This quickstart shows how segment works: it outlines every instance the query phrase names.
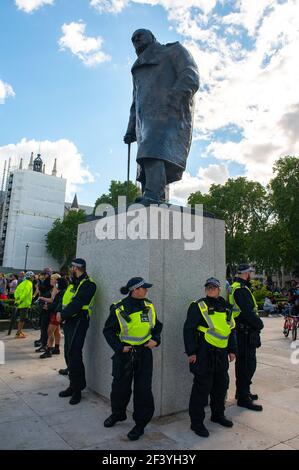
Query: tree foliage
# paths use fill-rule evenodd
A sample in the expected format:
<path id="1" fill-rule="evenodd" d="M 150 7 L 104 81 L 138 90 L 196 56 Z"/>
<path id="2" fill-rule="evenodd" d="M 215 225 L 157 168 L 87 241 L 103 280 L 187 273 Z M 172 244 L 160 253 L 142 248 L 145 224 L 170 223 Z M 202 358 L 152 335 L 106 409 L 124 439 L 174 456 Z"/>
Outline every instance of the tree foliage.
<path id="1" fill-rule="evenodd" d="M 103 194 L 96 200 L 95 204 L 94 213 L 97 206 L 101 204 L 109 204 L 113 206 L 113 207 L 117 207 L 118 203 L 118 196 L 127 196 L 127 182 L 123 182 L 114 180 L 112 180 L 110 184 L 109 190 L 108 194 Z M 140 196 L 140 191 L 136 184 L 129 180 L 129 189 L 127 201 L 128 204 L 133 202 L 139 194 Z"/>
<path id="2" fill-rule="evenodd" d="M 65 215 L 63 220 L 57 219 L 54 222 L 52 228 L 48 233 L 46 237 L 46 242 L 47 250 L 51 255 L 60 265 L 63 270 L 70 264 L 71 260 L 75 257 L 76 253 L 77 233 L 79 224 L 85 222 L 86 218 L 84 211 L 81 210 L 77 211 L 70 211 Z"/>
<path id="3" fill-rule="evenodd" d="M 249 181 L 244 177 L 239 177 L 235 179 L 229 179 L 224 185 L 214 184 L 211 186 L 208 194 L 204 195 L 199 192 L 193 193 L 188 197 L 188 204 L 192 206 L 195 204 L 203 204 L 204 209 L 215 214 L 215 216 L 225 220 L 226 228 L 226 254 L 228 263 L 234 265 L 248 260 L 250 239 L 256 231 L 265 229 L 270 212 L 267 192 L 263 186 L 257 182 Z"/>
<path id="4" fill-rule="evenodd" d="M 295 272 L 299 272 L 299 159 L 293 156 L 286 156 L 276 161 L 273 168 L 274 176 L 268 187 L 264 188 L 260 183 L 248 180 L 243 177 L 228 180 L 224 185 L 212 185 L 208 194 L 203 194 L 199 191 L 190 195 L 187 202 L 192 206 L 196 204 L 203 204 L 204 210 L 214 213 L 216 217 L 225 220 L 226 228 L 226 249 L 227 263 L 232 266 L 242 262 L 249 261 L 255 264 L 258 268 L 266 270 L 269 274 L 282 268 Z"/>
<path id="5" fill-rule="evenodd" d="M 269 188 L 270 192 L 270 196 L 276 223 L 278 224 L 283 235 L 281 240 L 279 246 L 283 251 L 284 257 L 284 265 L 291 269 L 297 270 L 299 255 L 299 166 L 299 158 L 292 156 L 287 156 L 276 161 L 274 168 L 274 177 L 270 182 Z M 297 266 L 293 263 L 297 260 Z"/>

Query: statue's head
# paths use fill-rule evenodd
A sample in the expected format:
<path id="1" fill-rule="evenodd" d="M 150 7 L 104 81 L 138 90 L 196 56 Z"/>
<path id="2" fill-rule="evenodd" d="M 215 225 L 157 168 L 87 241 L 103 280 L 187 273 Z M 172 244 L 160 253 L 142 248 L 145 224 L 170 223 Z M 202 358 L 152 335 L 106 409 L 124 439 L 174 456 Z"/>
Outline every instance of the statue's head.
<path id="1" fill-rule="evenodd" d="M 138 29 L 133 33 L 132 38 L 132 42 L 134 46 L 137 55 L 140 55 L 148 46 L 154 42 L 156 42 L 156 38 L 155 37 L 150 30 L 144 29 Z"/>

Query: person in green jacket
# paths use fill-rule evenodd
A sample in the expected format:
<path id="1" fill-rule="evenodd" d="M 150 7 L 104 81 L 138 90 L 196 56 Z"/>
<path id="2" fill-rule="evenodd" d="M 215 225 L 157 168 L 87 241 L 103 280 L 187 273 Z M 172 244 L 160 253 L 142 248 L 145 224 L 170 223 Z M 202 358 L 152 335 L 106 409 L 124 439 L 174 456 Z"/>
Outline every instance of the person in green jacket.
<path id="1" fill-rule="evenodd" d="M 31 306 L 32 302 L 33 290 L 33 285 L 34 273 L 31 271 L 27 271 L 24 279 L 17 287 L 14 294 L 15 301 L 15 305 L 17 309 L 18 325 L 17 332 L 15 337 L 19 339 L 26 338 L 26 335 L 22 332 L 24 325 L 25 321 L 28 315 L 28 310 Z"/>

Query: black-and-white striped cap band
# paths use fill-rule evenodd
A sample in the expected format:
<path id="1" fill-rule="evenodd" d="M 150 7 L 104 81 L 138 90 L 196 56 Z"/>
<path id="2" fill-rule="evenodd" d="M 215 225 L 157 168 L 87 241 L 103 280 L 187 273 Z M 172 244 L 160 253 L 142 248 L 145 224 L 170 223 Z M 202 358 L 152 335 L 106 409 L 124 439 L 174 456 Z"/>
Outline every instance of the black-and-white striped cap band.
<path id="1" fill-rule="evenodd" d="M 143 280 L 139 282 L 133 286 L 132 285 L 129 289 L 129 291 L 133 291 L 135 289 L 140 287 L 145 284 L 145 281 Z"/>
<path id="2" fill-rule="evenodd" d="M 75 267 L 85 267 L 85 264 L 75 263 L 77 262 L 72 262 L 71 265 Z"/>
<path id="3" fill-rule="evenodd" d="M 239 275 L 240 274 L 243 274 L 249 272 L 253 272 L 253 269 L 250 267 L 242 270 L 238 270 Z"/>

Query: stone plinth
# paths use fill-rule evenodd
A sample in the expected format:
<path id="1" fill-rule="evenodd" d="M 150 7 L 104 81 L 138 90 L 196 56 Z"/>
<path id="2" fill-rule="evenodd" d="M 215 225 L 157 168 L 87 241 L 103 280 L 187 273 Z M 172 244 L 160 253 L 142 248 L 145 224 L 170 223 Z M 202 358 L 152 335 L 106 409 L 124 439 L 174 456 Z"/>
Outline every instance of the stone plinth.
<path id="1" fill-rule="evenodd" d="M 203 285 L 207 277 L 214 276 L 219 278 L 225 292 L 225 245 L 224 224 L 222 220 L 195 214 L 183 215 L 184 222 L 197 223 L 197 238 L 202 240 L 202 247 L 197 250 L 185 250 L 186 239 L 113 239 L 99 240 L 95 234 L 101 232 L 99 225 L 105 223 L 110 226 L 107 231 L 113 236 L 113 224 L 119 216 L 109 215 L 103 219 L 90 221 L 79 226 L 77 256 L 86 259 L 88 272 L 95 280 L 98 286 L 95 311 L 92 318 L 86 341 L 84 352 L 88 387 L 109 399 L 112 379 L 111 372 L 111 359 L 113 352 L 107 344 L 102 332 L 105 321 L 109 313 L 110 304 L 123 298 L 118 290 L 133 276 L 142 276 L 154 285 L 149 291 L 148 297 L 153 301 L 159 319 L 163 324 L 162 342 L 159 348 L 153 350 L 154 358 L 153 392 L 155 397 L 156 415 L 161 416 L 187 409 L 192 379 L 184 350 L 183 337 L 183 326 L 190 301 L 200 298 L 204 293 Z M 124 217 L 127 216 L 130 222 L 128 228 L 131 235 L 141 228 L 144 236 L 149 236 L 151 230 L 155 231 L 155 221 L 148 222 L 149 215 L 156 217 L 159 211 L 163 218 L 170 216 L 170 235 L 178 228 L 177 220 L 173 223 L 172 217 L 178 217 L 177 211 L 170 208 L 159 209 L 153 206 L 139 212 L 139 225 L 135 223 L 135 232 L 132 220 L 136 215 L 131 209 L 119 215 L 120 225 L 118 237 L 124 237 L 126 227 Z M 167 236 L 168 223 L 166 219 L 162 223 L 162 233 Z"/>

